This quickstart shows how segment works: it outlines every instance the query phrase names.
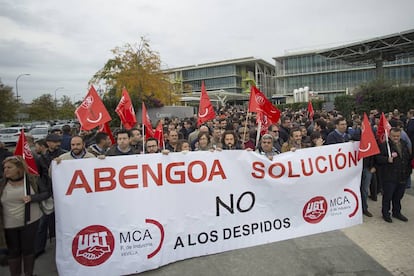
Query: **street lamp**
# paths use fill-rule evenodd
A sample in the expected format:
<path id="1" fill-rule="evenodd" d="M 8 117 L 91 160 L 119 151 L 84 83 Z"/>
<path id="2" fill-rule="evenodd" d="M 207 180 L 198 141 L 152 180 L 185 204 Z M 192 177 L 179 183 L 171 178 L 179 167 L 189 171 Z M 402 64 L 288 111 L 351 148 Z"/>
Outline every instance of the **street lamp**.
<path id="1" fill-rule="evenodd" d="M 55 89 L 54 94 L 54 102 L 55 112 L 55 116 L 56 118 L 57 110 L 57 99 L 56 94 L 58 90 L 63 89 L 65 88 L 63 87 L 59 87 Z"/>
<path id="2" fill-rule="evenodd" d="M 25 74 L 21 74 L 17 76 L 16 81 L 16 98 L 17 102 L 19 100 L 18 87 L 18 81 L 20 77 L 25 76 L 30 76 L 30 74 L 26 73 Z"/>

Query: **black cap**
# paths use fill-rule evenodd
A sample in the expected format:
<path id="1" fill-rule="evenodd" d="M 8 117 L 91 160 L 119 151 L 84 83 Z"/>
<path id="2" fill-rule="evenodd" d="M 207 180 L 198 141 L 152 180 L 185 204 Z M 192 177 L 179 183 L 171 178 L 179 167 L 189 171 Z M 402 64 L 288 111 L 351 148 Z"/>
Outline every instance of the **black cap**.
<path id="1" fill-rule="evenodd" d="M 60 142 L 61 140 L 61 136 L 57 134 L 49 134 L 48 136 L 47 134 L 46 141 L 56 142 Z"/>

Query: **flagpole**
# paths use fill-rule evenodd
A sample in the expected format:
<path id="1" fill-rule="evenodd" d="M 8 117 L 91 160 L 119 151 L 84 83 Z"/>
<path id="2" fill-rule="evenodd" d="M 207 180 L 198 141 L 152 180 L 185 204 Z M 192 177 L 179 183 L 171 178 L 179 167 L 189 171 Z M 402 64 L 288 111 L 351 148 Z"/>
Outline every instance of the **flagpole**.
<path id="1" fill-rule="evenodd" d="M 143 141 L 143 154 L 145 154 L 145 126 L 143 121 L 142 125 L 142 129 Z"/>
<path id="2" fill-rule="evenodd" d="M 388 134 L 386 130 L 385 132 L 385 136 L 386 142 L 387 147 L 388 157 L 391 157 L 391 152 L 388 140 L 389 140 Z"/>
<path id="3" fill-rule="evenodd" d="M 262 122 L 263 121 L 259 120 L 258 128 L 256 138 L 256 144 L 255 146 L 257 149 L 259 141 L 260 137 L 261 128 Z"/>
<path id="4" fill-rule="evenodd" d="M 26 172 L 24 172 L 23 180 L 24 182 L 24 196 L 28 196 L 27 189 Z M 22 149 L 22 153 L 23 161 L 26 162 L 25 155 L 25 144 L 23 140 L 21 144 Z M 23 136 L 25 135 L 24 132 L 23 128 L 21 131 L 23 132 Z M 27 164 L 26 165 L 27 167 Z"/>

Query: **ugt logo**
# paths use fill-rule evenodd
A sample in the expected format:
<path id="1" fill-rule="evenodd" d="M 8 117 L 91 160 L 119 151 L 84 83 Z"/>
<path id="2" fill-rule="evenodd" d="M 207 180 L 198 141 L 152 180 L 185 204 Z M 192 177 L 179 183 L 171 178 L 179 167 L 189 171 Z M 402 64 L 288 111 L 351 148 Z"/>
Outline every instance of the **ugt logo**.
<path id="1" fill-rule="evenodd" d="M 303 219 L 309 223 L 315 224 L 320 222 L 325 216 L 327 212 L 328 206 L 327 202 L 325 198 L 321 196 L 317 196 L 309 200 L 305 205 L 303 209 Z"/>
<path id="2" fill-rule="evenodd" d="M 109 229 L 101 225 L 91 225 L 79 231 L 73 240 L 72 245 L 72 252 L 73 256 L 77 262 L 83 265 L 88 266 L 96 266 L 101 264 L 108 260 L 112 254 L 114 250 L 114 237 Z"/>

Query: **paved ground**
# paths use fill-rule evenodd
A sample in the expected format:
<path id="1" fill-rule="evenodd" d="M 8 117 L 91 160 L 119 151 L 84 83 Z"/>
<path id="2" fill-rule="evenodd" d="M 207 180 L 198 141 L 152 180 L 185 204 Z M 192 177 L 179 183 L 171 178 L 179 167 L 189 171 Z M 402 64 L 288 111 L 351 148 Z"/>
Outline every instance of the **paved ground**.
<path id="1" fill-rule="evenodd" d="M 258 275 L 333 275 L 348 276 L 355 275 L 361 276 L 370 275 L 375 276 L 389 275 L 410 276 L 414 275 L 414 192 L 411 188 L 403 199 L 403 212 L 410 220 L 406 223 L 396 220 L 391 224 L 384 222 L 380 215 L 380 201 L 374 202 L 369 200 L 369 209 L 374 214 L 373 218 L 364 217 L 364 223 L 356 226 L 341 230 L 264 245 L 180 261 L 155 270 L 139 274 L 143 276 L 200 275 L 202 276 L 231 275 L 245 276 Z M 54 260 L 54 244 L 48 246 L 47 253 L 38 258 L 35 271 L 38 276 L 51 276 L 58 275 Z M 0 267 L 0 275 L 8 275 L 8 267 Z"/>

